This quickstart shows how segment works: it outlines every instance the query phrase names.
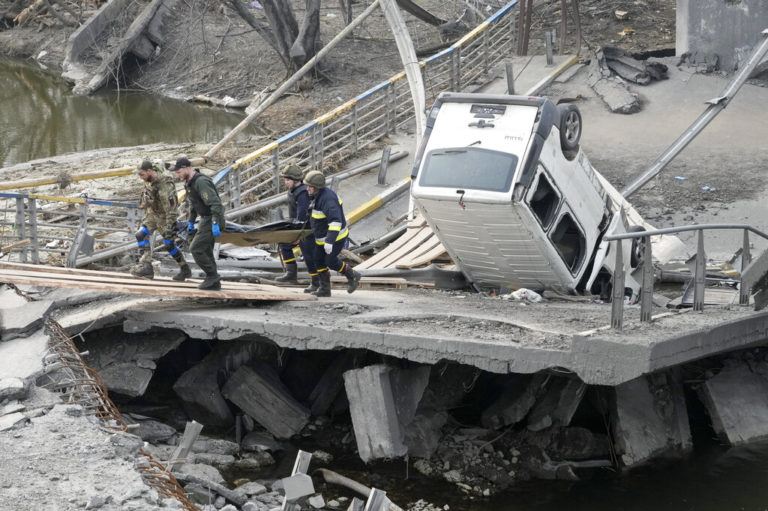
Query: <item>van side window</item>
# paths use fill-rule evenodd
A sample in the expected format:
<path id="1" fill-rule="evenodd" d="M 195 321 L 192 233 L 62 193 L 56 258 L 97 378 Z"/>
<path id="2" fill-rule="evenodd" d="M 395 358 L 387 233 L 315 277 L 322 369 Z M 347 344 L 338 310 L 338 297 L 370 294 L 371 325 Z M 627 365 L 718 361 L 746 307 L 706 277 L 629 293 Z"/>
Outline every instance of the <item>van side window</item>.
<path id="1" fill-rule="evenodd" d="M 585 254 L 586 240 L 578 226 L 569 213 L 567 213 L 562 216 L 550 235 L 553 244 L 569 269 L 573 272 L 580 266 Z"/>
<path id="2" fill-rule="evenodd" d="M 542 226 L 544 230 L 547 230 L 553 220 L 559 204 L 560 199 L 546 175 L 542 172 L 540 167 L 537 185 L 529 200 L 529 204 L 532 211 Z"/>

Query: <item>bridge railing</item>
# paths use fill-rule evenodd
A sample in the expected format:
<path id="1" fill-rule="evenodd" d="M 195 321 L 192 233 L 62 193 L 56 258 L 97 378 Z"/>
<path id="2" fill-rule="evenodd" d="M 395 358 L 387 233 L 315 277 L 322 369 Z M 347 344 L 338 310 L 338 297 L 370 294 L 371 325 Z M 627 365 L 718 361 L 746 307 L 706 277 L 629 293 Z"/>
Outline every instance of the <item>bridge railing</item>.
<path id="1" fill-rule="evenodd" d="M 648 322 L 652 320 L 652 300 L 655 280 L 650 237 L 654 236 L 691 231 L 697 231 L 697 252 L 695 258 L 695 268 L 692 276 L 694 287 L 693 310 L 703 312 L 706 283 L 706 254 L 704 244 L 704 230 L 727 230 L 738 229 L 743 230 L 743 243 L 741 255 L 741 268 L 739 280 L 739 304 L 747 306 L 753 285 L 768 272 L 768 251 L 764 252 L 759 259 L 752 261 L 750 249 L 750 232 L 764 239 L 768 239 L 768 235 L 750 225 L 742 224 L 700 224 L 666 228 L 647 231 L 632 232 L 606 236 L 602 239 L 613 243 L 613 249 L 616 255 L 616 261 L 612 284 L 612 302 L 611 325 L 612 329 L 623 329 L 625 279 L 623 245 L 621 241 L 626 239 L 641 240 L 642 254 L 642 272 L 640 322 Z"/>
<path id="2" fill-rule="evenodd" d="M 124 244 L 129 234 L 134 233 L 138 227 L 138 208 L 136 204 L 94 199 L 83 197 L 71 198 L 32 194 L 0 193 L 0 245 L 9 245 L 16 241 L 29 240 L 28 244 L 17 249 L 19 262 L 41 263 L 41 256 L 47 253 L 66 254 L 66 266 L 73 266 L 78 255 L 82 252 L 91 252 L 95 241 L 103 245 Z M 109 236 L 116 232 L 117 236 Z"/>
<path id="3" fill-rule="evenodd" d="M 219 172 L 214 178 L 228 207 L 232 210 L 283 191 L 279 172 L 287 160 L 294 160 L 299 164 L 322 170 L 328 175 L 342 161 L 399 129 L 413 120 L 414 112 L 405 72 L 400 72 L 349 101 L 275 141 L 250 153 Z M 427 103 L 431 104 L 439 93 L 446 91 L 460 91 L 474 80 L 490 71 L 493 66 L 514 52 L 514 7 L 518 4 L 516 0 L 505 5 L 489 18 L 448 48 L 419 63 L 425 85 Z"/>

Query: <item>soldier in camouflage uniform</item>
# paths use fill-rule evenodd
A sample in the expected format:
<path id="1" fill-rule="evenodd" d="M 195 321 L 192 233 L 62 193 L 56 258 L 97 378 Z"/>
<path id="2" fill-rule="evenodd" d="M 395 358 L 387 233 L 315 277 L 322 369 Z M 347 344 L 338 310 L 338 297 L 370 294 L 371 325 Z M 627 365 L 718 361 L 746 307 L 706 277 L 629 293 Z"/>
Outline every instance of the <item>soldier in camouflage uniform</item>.
<path id="1" fill-rule="evenodd" d="M 182 254 L 175 242 L 175 226 L 178 215 L 178 204 L 175 187 L 171 177 L 161 169 L 161 164 L 154 164 L 149 161 L 143 161 L 134 172 L 145 182 L 141 198 L 140 205 L 145 211 L 145 216 L 141 223 L 141 227 L 136 233 L 137 244 L 141 254 L 139 262 L 130 272 L 134 275 L 149 278 L 154 278 L 154 271 L 151 263 L 152 257 L 150 247 L 151 233 L 156 231 L 162 234 L 164 247 L 180 267 L 180 271 L 174 276 L 172 280 L 182 281 L 191 276 L 191 271 Z"/>
<path id="2" fill-rule="evenodd" d="M 224 207 L 212 179 L 191 167 L 191 162 L 185 157 L 179 157 L 171 170 L 175 172 L 176 178 L 184 181 L 190 208 L 188 220 L 188 233 L 195 236 L 190 246 L 190 251 L 196 263 L 205 273 L 206 277 L 197 288 L 208 290 L 219 290 L 221 286 L 221 278 L 217 271 L 217 267 L 213 252 L 215 241 L 225 229 Z M 200 218 L 199 225 L 195 228 L 195 219 Z"/>

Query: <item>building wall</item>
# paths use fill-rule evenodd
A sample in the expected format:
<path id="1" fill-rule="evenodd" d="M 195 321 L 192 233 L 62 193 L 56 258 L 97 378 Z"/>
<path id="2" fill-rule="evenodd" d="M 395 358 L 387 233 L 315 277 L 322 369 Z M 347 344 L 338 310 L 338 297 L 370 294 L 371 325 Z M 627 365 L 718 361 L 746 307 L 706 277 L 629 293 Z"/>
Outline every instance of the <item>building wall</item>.
<path id="1" fill-rule="evenodd" d="M 703 61 L 709 56 L 716 54 L 719 59 L 719 69 L 730 72 L 740 67 L 740 63 L 748 57 L 754 47 L 761 39 L 761 32 L 768 28 L 768 0 L 677 0 L 676 35 L 676 54 L 679 56 L 687 52 L 694 54 L 694 61 Z"/>

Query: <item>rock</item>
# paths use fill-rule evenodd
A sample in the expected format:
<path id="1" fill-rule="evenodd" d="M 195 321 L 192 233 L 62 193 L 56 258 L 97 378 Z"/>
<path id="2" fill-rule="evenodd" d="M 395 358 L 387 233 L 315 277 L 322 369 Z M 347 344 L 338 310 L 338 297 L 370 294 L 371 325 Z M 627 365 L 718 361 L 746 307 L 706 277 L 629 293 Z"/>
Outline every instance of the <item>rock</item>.
<path id="1" fill-rule="evenodd" d="M 317 494 L 312 496 L 308 499 L 308 501 L 309 505 L 313 508 L 317 509 L 321 509 L 325 507 L 325 503 L 324 499 L 321 494 Z"/>
<path id="2" fill-rule="evenodd" d="M 267 492 L 267 488 L 263 485 L 257 482 L 249 482 L 235 488 L 233 491 L 241 495 L 250 497 L 263 494 Z"/>
<path id="3" fill-rule="evenodd" d="M 175 470 L 183 474 L 188 474 L 199 478 L 208 481 L 218 484 L 223 484 L 225 480 L 219 471 L 214 467 L 202 464 L 184 463 Z"/>
<path id="4" fill-rule="evenodd" d="M 29 420 L 23 413 L 16 412 L 0 417 L 0 431 L 4 431 L 18 427 L 20 427 Z"/>
<path id="5" fill-rule="evenodd" d="M 100 496 L 93 496 L 89 498 L 88 502 L 85 507 L 85 509 L 98 509 L 102 507 L 106 504 L 106 497 Z"/>
<path id="6" fill-rule="evenodd" d="M 235 462 L 235 457 L 231 455 L 216 454 L 210 453 L 197 453 L 193 455 L 194 457 L 194 462 L 210 465 L 220 470 L 228 470 Z"/>
<path id="7" fill-rule="evenodd" d="M 226 440 L 209 438 L 201 435 L 193 444 L 192 448 L 192 452 L 199 453 L 206 453 L 228 455 L 234 455 L 239 453 L 240 449 L 237 443 Z"/>
<path id="8" fill-rule="evenodd" d="M 276 464 L 274 459 L 268 452 L 257 452 L 253 453 L 245 453 L 241 459 L 235 460 L 233 467 L 240 470 L 253 470 Z"/>
<path id="9" fill-rule="evenodd" d="M 0 378 L 0 401 L 7 399 L 10 400 L 25 399 L 27 395 L 27 387 L 22 379 L 13 377 L 11 378 Z"/>
<path id="10" fill-rule="evenodd" d="M 243 438 L 240 445 L 243 450 L 248 451 L 263 451 L 274 452 L 281 451 L 282 448 L 272 435 L 266 432 L 258 431 L 252 431 Z"/>
<path id="11" fill-rule="evenodd" d="M 162 442 L 166 441 L 172 437 L 177 433 L 174 428 L 158 421 L 151 420 L 140 421 L 138 428 L 132 430 L 132 432 L 144 440 L 153 443 Z"/>

